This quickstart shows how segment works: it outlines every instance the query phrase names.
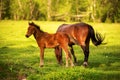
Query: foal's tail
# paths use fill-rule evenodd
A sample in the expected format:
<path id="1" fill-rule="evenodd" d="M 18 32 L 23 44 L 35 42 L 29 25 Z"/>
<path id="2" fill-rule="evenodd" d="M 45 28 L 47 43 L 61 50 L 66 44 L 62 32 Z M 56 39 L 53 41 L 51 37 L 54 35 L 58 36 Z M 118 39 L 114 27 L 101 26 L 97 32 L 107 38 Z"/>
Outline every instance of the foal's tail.
<path id="1" fill-rule="evenodd" d="M 97 46 L 101 44 L 102 44 L 103 40 L 104 42 L 105 37 L 103 37 L 100 33 L 96 32 L 95 34 L 94 28 L 93 30 L 92 26 L 88 27 L 90 28 L 90 36 L 94 45 Z"/>

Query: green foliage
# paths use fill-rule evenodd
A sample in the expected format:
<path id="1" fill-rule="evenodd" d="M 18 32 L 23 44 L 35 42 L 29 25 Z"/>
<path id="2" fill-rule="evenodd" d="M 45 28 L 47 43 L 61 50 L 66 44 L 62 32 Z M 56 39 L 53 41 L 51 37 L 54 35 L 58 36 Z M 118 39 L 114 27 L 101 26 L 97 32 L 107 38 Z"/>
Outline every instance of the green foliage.
<path id="1" fill-rule="evenodd" d="M 0 0 L 0 20 L 3 19 L 10 19 L 10 10 L 9 12 L 10 6 L 10 0 L 4 0 L 6 1 Z"/>
<path id="2" fill-rule="evenodd" d="M 51 12 L 52 20 L 58 21 L 56 20 L 61 21 L 61 20 L 64 21 L 69 21 L 70 20 L 70 16 L 71 12 L 70 14 L 71 4 L 69 0 L 63 0 L 65 1 L 59 0 L 52 0 L 52 5 L 55 5 L 51 7 L 52 13 Z"/>
<path id="3" fill-rule="evenodd" d="M 39 17 L 38 15 L 39 20 L 45 20 L 43 21 L 47 20 L 47 0 L 35 0 L 35 2 L 39 4 L 39 7 L 37 7 L 39 11 L 39 15 L 38 13 Z"/>
<path id="4" fill-rule="evenodd" d="M 1 0 L 0 3 L 0 20 L 6 19 L 21 20 L 41 20 L 61 21 L 91 21 L 108 22 L 112 22 L 112 23 L 116 22 L 120 22 L 120 0 L 22 0 Z"/>
<path id="5" fill-rule="evenodd" d="M 39 65 L 39 49 L 32 35 L 29 39 L 25 38 L 25 34 L 27 30 L 28 26 L 28 21 L 0 21 L 0 69 L 0 79 L 3 80 L 16 80 L 20 79 L 20 80 L 24 78 L 28 80 L 119 80 L 120 78 L 120 63 L 120 53 L 119 55 L 120 49 L 120 44 L 119 39 L 120 41 L 120 35 L 119 37 L 120 32 L 119 28 L 120 28 L 119 24 L 96 23 L 90 23 L 90 24 L 95 27 L 93 28 L 103 34 L 105 34 L 105 42 L 107 42 L 107 44 L 106 45 L 102 45 L 98 47 L 93 46 L 93 44 L 90 44 L 90 48 L 89 65 L 86 69 L 82 66 L 84 56 L 82 51 L 80 47 L 78 46 L 74 46 L 75 54 L 77 57 L 78 62 L 75 67 L 70 67 L 66 68 L 65 65 L 65 56 L 63 53 L 63 60 L 64 64 L 61 66 L 58 65 L 55 57 L 54 50 L 52 49 L 46 49 L 45 52 L 45 56 L 44 60 L 45 64 L 44 67 L 40 68 Z M 33 21 L 36 23 L 42 27 L 40 28 L 49 33 L 54 33 L 59 25 L 65 22 L 55 22 Z"/>
<path id="6" fill-rule="evenodd" d="M 118 0 L 113 0 L 115 1 L 111 0 L 99 0 L 97 4 L 97 8 L 96 6 L 97 10 L 96 8 L 97 15 L 96 13 L 98 19 L 99 18 L 100 18 L 101 22 L 109 22 L 114 23 L 115 22 L 119 22 L 119 19 L 118 19 L 120 15 L 119 16 L 120 5 L 119 7 L 120 1 Z"/>
<path id="7" fill-rule="evenodd" d="M 27 20 L 31 19 L 35 20 L 33 19 L 38 20 L 39 18 L 40 13 L 39 8 L 39 4 L 36 2 L 32 0 L 23 0 L 25 1 L 17 0 L 12 0 L 11 3 L 10 7 L 10 11 L 12 15 L 11 14 L 11 19 L 20 20 L 26 19 L 24 20 L 28 19 Z"/>

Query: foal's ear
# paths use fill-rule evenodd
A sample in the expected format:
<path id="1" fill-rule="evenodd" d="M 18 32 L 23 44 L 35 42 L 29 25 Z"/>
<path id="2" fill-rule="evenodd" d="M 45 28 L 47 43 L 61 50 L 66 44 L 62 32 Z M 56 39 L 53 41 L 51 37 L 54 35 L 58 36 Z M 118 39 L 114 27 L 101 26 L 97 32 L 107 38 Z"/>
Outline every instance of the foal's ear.
<path id="1" fill-rule="evenodd" d="M 28 22 L 29 25 L 33 25 L 35 23 L 33 22 Z"/>
<path id="2" fill-rule="evenodd" d="M 29 26 L 31 23 L 32 22 L 28 22 Z"/>
<path id="3" fill-rule="evenodd" d="M 31 24 L 34 24 L 34 22 L 31 22 Z"/>

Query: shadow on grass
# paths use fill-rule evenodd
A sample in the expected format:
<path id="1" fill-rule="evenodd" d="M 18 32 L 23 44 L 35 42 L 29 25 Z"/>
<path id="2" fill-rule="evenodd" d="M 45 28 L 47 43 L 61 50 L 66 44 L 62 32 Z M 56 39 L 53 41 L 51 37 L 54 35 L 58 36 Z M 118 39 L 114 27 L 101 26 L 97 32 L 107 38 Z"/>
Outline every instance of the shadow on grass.
<path id="1" fill-rule="evenodd" d="M 89 56 L 88 64 L 89 64 L 88 68 L 95 68 L 108 71 L 111 70 L 116 71 L 120 70 L 120 63 L 119 65 L 120 61 L 120 46 L 104 46 L 106 47 L 103 46 L 101 47 L 97 48 L 99 49 L 94 49 L 97 47 L 90 47 L 92 48 Z M 77 56 L 76 55 L 78 62 L 77 60 L 77 64 L 75 65 L 80 66 L 83 64 L 84 55 L 82 58 L 80 58 Z M 83 53 L 80 54 L 85 55 Z"/>
<path id="2" fill-rule="evenodd" d="M 0 50 L 0 79 L 3 80 L 20 80 L 26 77 L 28 71 L 26 71 L 31 69 L 31 67 L 30 67 L 32 63 L 30 65 L 29 63 L 33 61 L 34 62 L 37 60 L 39 59 L 33 60 L 30 61 L 29 58 L 32 59 L 34 59 L 29 57 L 30 56 L 26 56 L 26 54 L 28 55 L 33 54 L 38 50 L 37 48 L 33 46 L 29 46 L 25 48 L 12 48 L 9 46 L 4 46 L 6 47 L 1 47 Z"/>
<path id="3" fill-rule="evenodd" d="M 49 66 L 41 69 L 39 67 L 38 69 L 39 63 L 39 56 L 36 57 L 38 58 L 35 58 L 36 56 L 31 55 L 37 52 L 38 54 L 39 50 L 39 49 L 33 46 L 30 46 L 22 48 L 15 48 L 7 46 L 0 48 L 0 79 L 5 80 L 13 80 L 20 79 L 18 80 L 25 78 L 30 75 L 32 74 L 36 75 L 39 74 L 39 76 L 46 75 L 49 73 L 50 72 L 55 71 L 57 71 L 58 65 L 53 65 L 55 62 L 56 64 L 55 57 L 53 60 L 53 56 L 48 57 L 49 55 L 47 57 L 48 59 L 44 62 L 48 62 L 46 66 Z M 120 78 L 119 76 L 120 72 L 118 72 L 120 69 L 119 70 L 120 64 L 120 57 L 119 59 L 120 54 L 119 53 L 120 51 L 116 50 L 112 51 L 106 51 L 106 50 L 101 53 L 97 52 L 97 57 L 96 54 L 92 55 L 89 56 L 93 58 L 89 60 L 89 64 L 88 69 L 90 69 L 94 68 L 96 70 L 101 70 L 103 75 L 103 80 L 111 79 L 113 80 L 118 79 Z M 81 66 L 83 62 L 83 58 L 82 56 L 81 61 L 77 56 L 78 60 L 77 67 Z M 114 47 L 110 47 L 111 50 Z M 51 64 L 51 62 L 52 62 L 54 63 Z M 26 56 L 29 55 L 31 56 Z M 58 68 L 61 69 L 63 68 Z M 49 72 L 48 73 L 47 73 L 45 72 Z M 28 55 L 25 55 L 26 54 Z M 92 77 L 92 74 L 91 75 Z"/>
<path id="4" fill-rule="evenodd" d="M 117 52 L 106 52 L 98 55 L 98 57 L 94 57 L 94 59 L 91 59 L 91 61 L 89 63 L 90 66 L 88 67 L 92 68 L 96 68 L 101 69 L 107 71 L 112 70 L 110 71 L 114 70 L 112 71 L 116 71 L 120 70 L 120 63 L 119 65 L 120 61 L 120 55 L 119 51 L 115 51 Z"/>
<path id="5" fill-rule="evenodd" d="M 6 62 L 0 61 L 0 79 L 3 80 L 21 80 L 26 78 L 30 71 L 32 73 L 34 69 L 31 69 L 33 68 L 24 64 L 25 63 L 20 63 L 16 64 L 13 62 Z"/>

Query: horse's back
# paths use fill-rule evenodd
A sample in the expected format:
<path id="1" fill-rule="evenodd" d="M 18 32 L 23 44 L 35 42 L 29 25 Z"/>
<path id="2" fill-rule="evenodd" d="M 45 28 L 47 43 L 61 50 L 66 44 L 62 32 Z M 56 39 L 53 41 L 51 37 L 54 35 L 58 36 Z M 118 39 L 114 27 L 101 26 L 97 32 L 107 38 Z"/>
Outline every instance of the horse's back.
<path id="1" fill-rule="evenodd" d="M 84 41 L 84 44 L 89 34 L 89 27 L 91 26 L 85 23 L 77 23 L 75 24 L 64 24 L 60 26 L 59 27 L 57 31 L 58 32 L 65 32 L 65 33 L 76 41 L 78 42 L 76 43 L 82 44 Z"/>
<path id="2" fill-rule="evenodd" d="M 74 24 L 66 24 L 60 25 L 57 31 L 58 32 L 64 32 L 70 35 L 72 35 L 75 34 L 73 35 L 77 34 L 82 35 L 83 33 L 83 36 L 86 32 L 87 34 L 90 26 L 91 25 L 89 25 L 85 23 L 78 23 Z"/>
<path id="3" fill-rule="evenodd" d="M 63 24 L 58 27 L 57 32 L 63 32 L 67 30 L 76 30 L 76 29 L 79 30 L 77 29 L 81 30 L 85 28 L 89 28 L 90 26 L 90 25 L 82 22 L 81 23 L 71 24 Z M 75 29 L 73 29 L 73 28 L 74 28 Z"/>

